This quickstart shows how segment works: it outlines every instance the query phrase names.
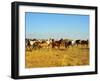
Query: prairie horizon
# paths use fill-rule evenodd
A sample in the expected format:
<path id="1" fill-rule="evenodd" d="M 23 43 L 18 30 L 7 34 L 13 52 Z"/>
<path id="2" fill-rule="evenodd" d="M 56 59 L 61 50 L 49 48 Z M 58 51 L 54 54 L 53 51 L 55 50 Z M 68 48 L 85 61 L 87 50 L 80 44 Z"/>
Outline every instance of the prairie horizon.
<path id="1" fill-rule="evenodd" d="M 25 15 L 26 21 L 25 19 L 26 25 L 25 24 L 26 28 L 26 38 L 30 38 L 31 40 L 31 38 L 42 39 L 52 38 L 57 39 L 63 38 L 76 39 L 89 39 L 89 16 L 87 15 L 82 15 L 66 14 L 59 14 L 43 13 L 36 13 L 26 12 Z"/>

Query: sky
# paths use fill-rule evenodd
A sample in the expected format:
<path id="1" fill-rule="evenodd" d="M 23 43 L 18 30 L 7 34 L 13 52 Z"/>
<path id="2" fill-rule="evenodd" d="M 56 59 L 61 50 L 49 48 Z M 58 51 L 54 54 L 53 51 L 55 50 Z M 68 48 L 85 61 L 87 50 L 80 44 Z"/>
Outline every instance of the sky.
<path id="1" fill-rule="evenodd" d="M 34 39 L 32 38 L 41 39 L 47 39 L 51 38 L 58 39 L 64 38 L 62 39 L 88 39 L 89 37 L 89 15 L 80 15 L 76 14 L 78 15 L 72 14 L 63 14 L 47 13 L 40 13 L 30 12 L 26 12 L 25 14 L 25 18 L 26 38 L 29 38 Z"/>

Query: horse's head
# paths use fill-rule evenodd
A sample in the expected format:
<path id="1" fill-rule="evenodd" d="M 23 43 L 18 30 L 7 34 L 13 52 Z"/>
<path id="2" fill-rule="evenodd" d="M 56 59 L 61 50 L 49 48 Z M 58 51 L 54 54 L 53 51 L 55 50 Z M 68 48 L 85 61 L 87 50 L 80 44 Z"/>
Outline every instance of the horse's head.
<path id="1" fill-rule="evenodd" d="M 52 39 L 52 42 L 54 42 L 54 39 Z"/>
<path id="2" fill-rule="evenodd" d="M 63 39 L 62 38 L 58 41 L 63 42 Z"/>

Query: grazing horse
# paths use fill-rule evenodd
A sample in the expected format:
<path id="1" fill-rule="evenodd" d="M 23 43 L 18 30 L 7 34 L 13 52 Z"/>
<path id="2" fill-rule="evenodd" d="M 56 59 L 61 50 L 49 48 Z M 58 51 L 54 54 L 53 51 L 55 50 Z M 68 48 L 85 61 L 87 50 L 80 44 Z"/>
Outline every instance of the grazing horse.
<path id="1" fill-rule="evenodd" d="M 52 48 L 58 47 L 59 49 L 61 44 L 62 44 L 63 40 L 64 39 L 61 39 L 57 41 L 56 42 L 53 38 L 52 41 Z"/>

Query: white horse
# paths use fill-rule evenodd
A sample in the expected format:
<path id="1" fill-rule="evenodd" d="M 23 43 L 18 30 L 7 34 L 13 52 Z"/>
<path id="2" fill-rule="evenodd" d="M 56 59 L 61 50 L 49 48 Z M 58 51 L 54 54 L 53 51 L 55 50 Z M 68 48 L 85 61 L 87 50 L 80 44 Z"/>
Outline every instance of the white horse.
<path id="1" fill-rule="evenodd" d="M 30 44 L 31 46 L 37 41 L 30 40 Z"/>
<path id="2" fill-rule="evenodd" d="M 76 41 L 74 40 L 71 41 L 72 46 L 74 46 L 76 43 Z"/>
<path id="3" fill-rule="evenodd" d="M 50 46 L 52 42 L 51 38 L 50 40 L 49 38 L 46 42 L 47 44 L 47 48 L 50 48 Z"/>

